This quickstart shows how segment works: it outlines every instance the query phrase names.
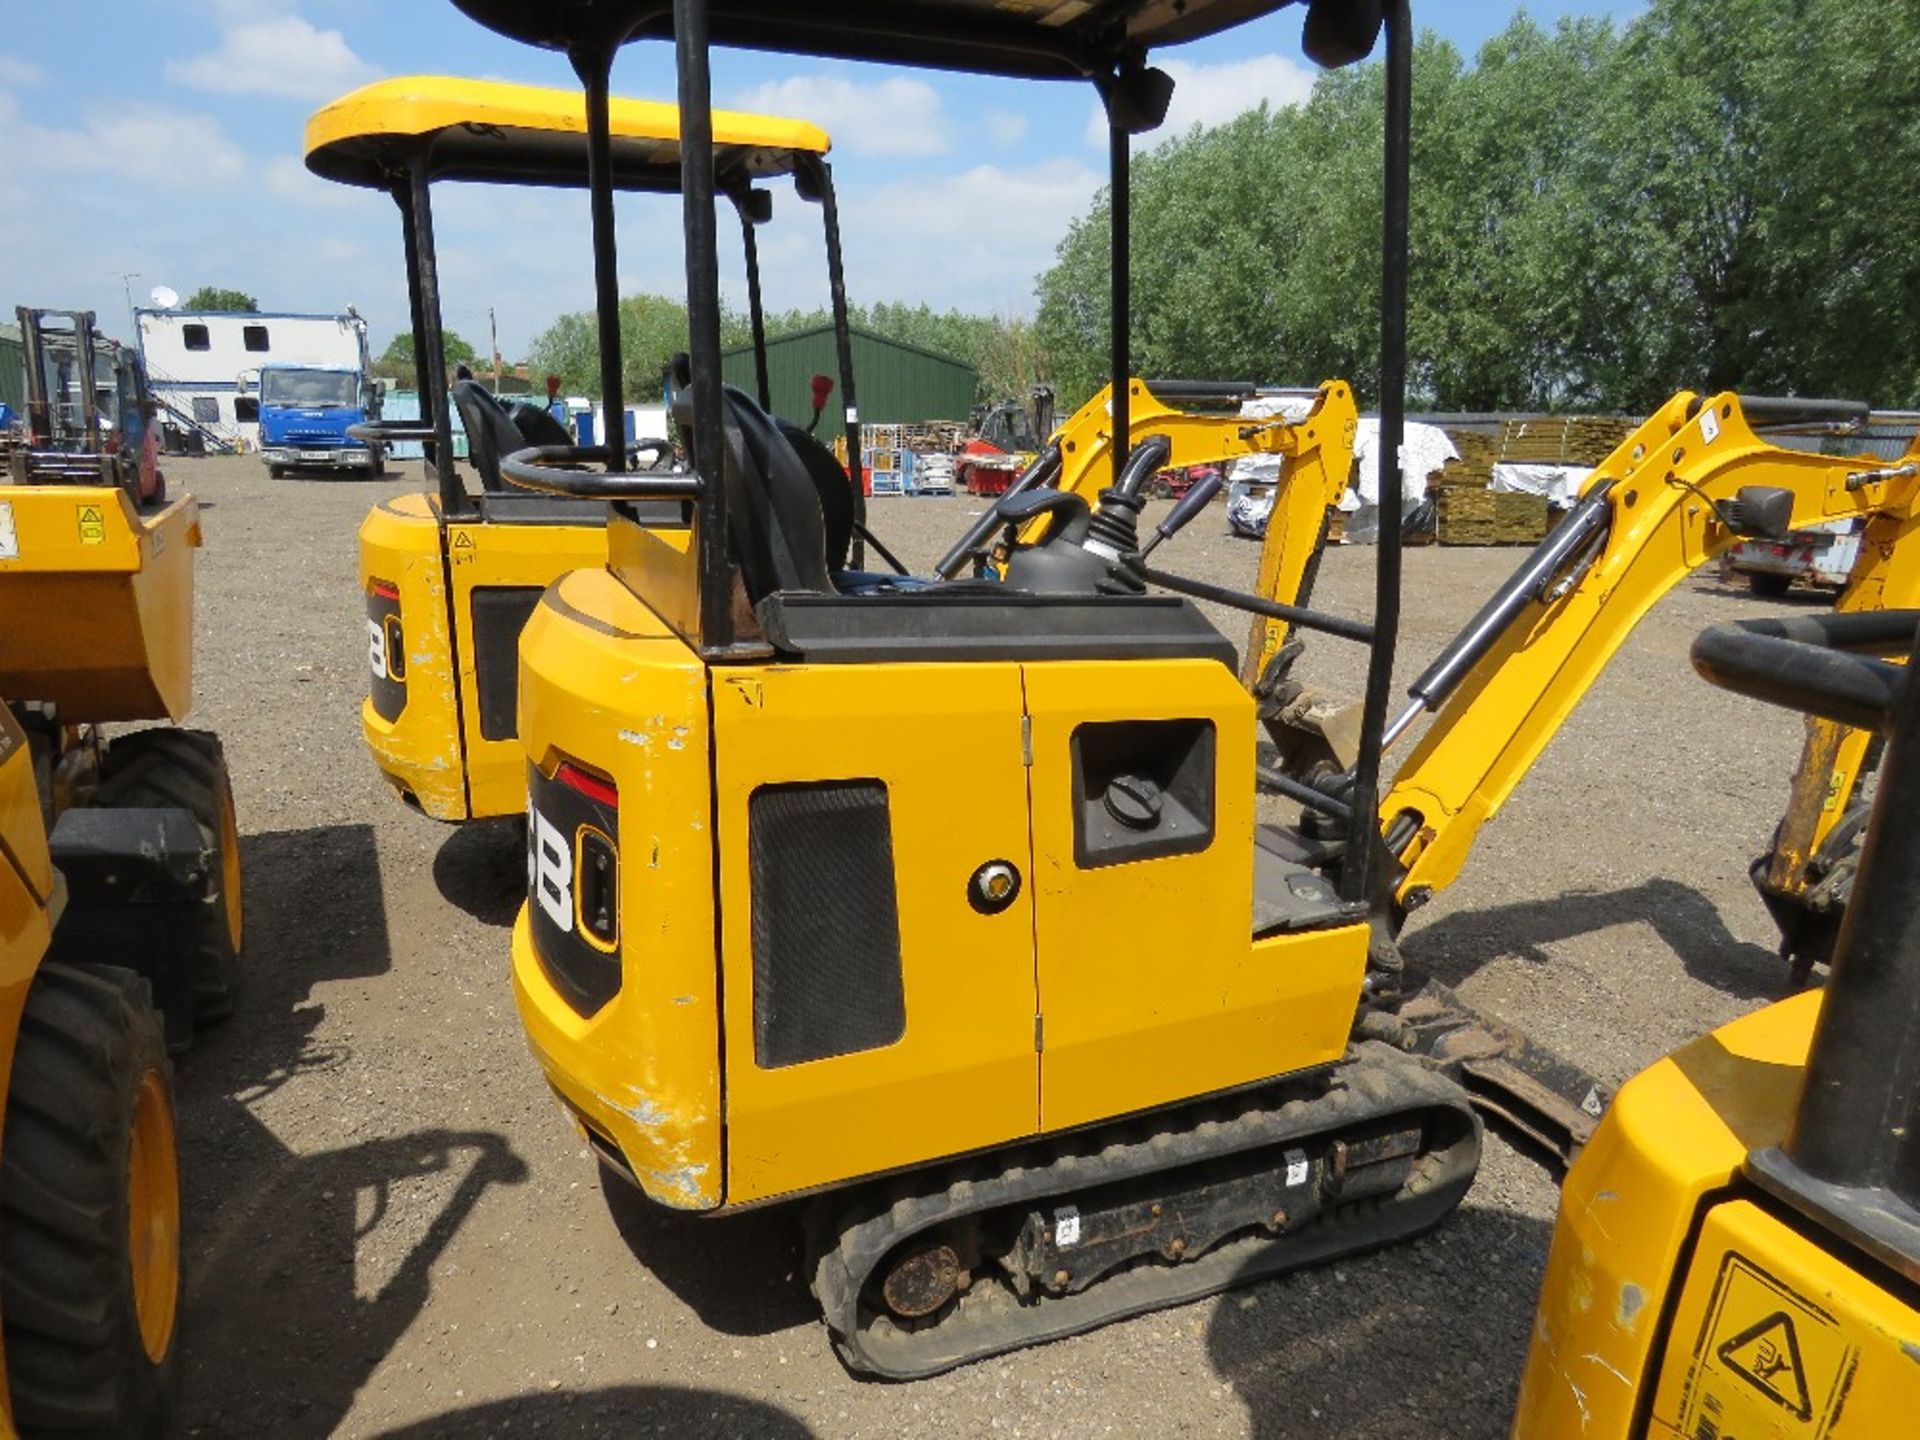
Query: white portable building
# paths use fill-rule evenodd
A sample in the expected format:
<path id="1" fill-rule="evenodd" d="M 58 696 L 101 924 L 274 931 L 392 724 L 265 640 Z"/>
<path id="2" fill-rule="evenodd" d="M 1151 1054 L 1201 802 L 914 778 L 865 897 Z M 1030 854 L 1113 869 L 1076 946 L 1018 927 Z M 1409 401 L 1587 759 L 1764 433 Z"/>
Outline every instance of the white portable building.
<path id="1" fill-rule="evenodd" d="M 265 364 L 311 365 L 351 370 L 364 375 L 369 365 L 366 321 L 351 309 L 339 315 L 137 309 L 139 345 L 156 398 L 222 441 L 249 449 L 258 447 L 258 370 Z"/>

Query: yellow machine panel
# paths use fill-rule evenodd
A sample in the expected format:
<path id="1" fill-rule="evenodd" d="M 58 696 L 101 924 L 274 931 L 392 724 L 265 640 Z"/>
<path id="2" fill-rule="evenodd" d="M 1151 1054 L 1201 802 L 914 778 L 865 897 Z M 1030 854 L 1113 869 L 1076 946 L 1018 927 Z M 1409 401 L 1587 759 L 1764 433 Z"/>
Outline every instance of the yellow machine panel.
<path id="1" fill-rule="evenodd" d="M 1231 672 L 1214 661 L 1036 663 L 1025 667 L 1026 702 L 1031 724 L 1035 925 L 1043 1048 L 1041 1087 L 1043 1126 L 1051 1132 L 1337 1059 L 1344 1049 L 1366 950 L 1365 926 L 1355 925 L 1285 939 L 1285 961 L 1251 945 L 1255 709 Z M 1144 779 L 1158 793 L 1159 823 L 1143 838 L 1115 815 L 1109 798 Z"/>
<path id="2" fill-rule="evenodd" d="M 1705 1220 L 1674 1318 L 1653 1408 L 1654 1434 L 1688 1440 L 1704 1435 L 1730 1440 L 1874 1440 L 1911 1432 L 1920 1422 L 1920 1312 L 1751 1201 L 1734 1201 L 1714 1207 Z"/>
<path id="3" fill-rule="evenodd" d="M 608 545 L 603 506 L 583 505 L 585 524 L 513 524 L 467 520 L 449 522 L 445 528 L 445 553 L 459 671 L 456 684 L 466 701 L 458 707 L 464 729 L 460 738 L 466 759 L 468 813 L 473 819 L 518 814 L 525 805 L 525 754 L 518 743 L 514 720 L 519 633 L 543 590 L 557 578 L 575 569 L 604 567 Z"/>
<path id="4" fill-rule="evenodd" d="M 1566 1178 L 1513 1433 L 1517 1440 L 1559 1440 L 1563 1436 L 1624 1437 L 1633 1435 L 1640 1380 L 1654 1363 L 1660 1324 L 1689 1233 L 1709 1194 L 1730 1184 L 1750 1151 L 1778 1143 L 1793 1106 L 1819 1006 L 1820 995 L 1808 992 L 1740 1019 L 1666 1056 L 1625 1084 Z M 1743 1440 L 1736 1430 L 1722 1440 Z"/>
<path id="5" fill-rule="evenodd" d="M 1006 905 L 976 906 L 973 879 L 986 865 L 1006 865 L 1023 878 L 1030 867 L 1019 665 L 967 664 L 770 666 L 712 672 L 726 1029 L 729 1203 L 744 1203 L 1006 1141 L 1037 1128 L 1032 887 L 1021 882 Z"/>
<path id="6" fill-rule="evenodd" d="M 705 670 L 640 601 L 604 571 L 575 571 L 553 587 L 526 627 L 519 698 L 519 734 L 541 737 L 537 772 L 551 779 L 568 757 L 588 757 L 626 802 L 619 863 L 646 878 L 623 887 L 619 931 L 634 962 L 616 975 L 617 994 L 587 1017 L 557 989 L 554 966 L 572 962 L 538 952 L 529 908 L 524 906 L 513 936 L 514 993 L 531 1048 L 571 1114 L 598 1143 L 613 1145 L 651 1199 L 679 1209 L 713 1209 L 723 1197 L 719 1008 L 715 983 L 712 837 L 705 817 L 712 814 Z"/>
<path id="7" fill-rule="evenodd" d="M 45 904 L 52 898 L 55 881 L 45 831 L 42 803 L 38 791 L 31 750 L 25 734 L 6 705 L 0 703 L 0 866 L 10 863 L 37 903 Z M 5 934 L 13 934 L 12 927 L 0 927 Z"/>
<path id="8" fill-rule="evenodd" d="M 513 722 L 519 628 L 547 585 L 568 571 L 604 564 L 607 542 L 599 508 L 587 505 L 595 524 L 500 524 L 474 520 L 443 523 L 435 497 L 407 494 L 374 507 L 360 529 L 360 578 L 368 609 L 370 692 L 362 707 L 363 732 L 370 750 L 388 780 L 432 818 L 451 821 L 519 814 L 525 806 L 525 761 Z"/>
<path id="9" fill-rule="evenodd" d="M 0 487 L 0 612 L 10 619 L 0 630 L 0 693 L 55 704 L 67 720 L 84 723 L 182 717 L 192 705 L 193 550 L 203 543 L 197 502 L 188 495 L 142 515 L 117 487 L 37 485 Z"/>

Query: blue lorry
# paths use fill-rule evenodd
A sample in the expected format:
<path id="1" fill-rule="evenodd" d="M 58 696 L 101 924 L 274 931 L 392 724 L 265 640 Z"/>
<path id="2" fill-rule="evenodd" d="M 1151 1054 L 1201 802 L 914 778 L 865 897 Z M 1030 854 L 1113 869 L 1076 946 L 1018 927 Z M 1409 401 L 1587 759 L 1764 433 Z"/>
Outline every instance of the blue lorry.
<path id="1" fill-rule="evenodd" d="M 374 382 L 361 370 L 342 367 L 269 363 L 258 370 L 258 418 L 260 451 L 272 477 L 278 478 L 295 469 L 358 470 L 375 477 L 385 474 L 384 448 L 368 445 L 348 435 L 348 427 L 380 416 L 380 397 Z"/>

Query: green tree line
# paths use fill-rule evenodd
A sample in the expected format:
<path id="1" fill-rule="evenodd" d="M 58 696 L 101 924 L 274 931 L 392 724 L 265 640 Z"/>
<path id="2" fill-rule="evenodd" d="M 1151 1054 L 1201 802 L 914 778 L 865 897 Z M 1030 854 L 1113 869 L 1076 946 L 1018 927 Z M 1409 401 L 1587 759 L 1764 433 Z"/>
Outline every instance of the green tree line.
<path id="1" fill-rule="evenodd" d="M 1657 0 L 1633 22 L 1567 21 L 1549 33 L 1522 13 L 1469 64 L 1453 45 L 1429 35 L 1416 46 L 1410 336 L 1415 402 L 1447 409 L 1586 407 L 1643 410 L 1680 388 L 1847 395 L 1885 406 L 1920 404 L 1920 196 L 1910 182 L 1920 163 L 1920 6 L 1909 0 Z M 1174 138 L 1135 161 L 1132 353 L 1139 373 L 1303 383 L 1344 375 L 1368 395 L 1377 386 L 1382 75 L 1377 63 L 1321 77 L 1309 102 Z M 1037 342 L 1068 405 L 1105 381 L 1109 203 L 1104 192 L 1071 228 L 1038 286 Z"/>

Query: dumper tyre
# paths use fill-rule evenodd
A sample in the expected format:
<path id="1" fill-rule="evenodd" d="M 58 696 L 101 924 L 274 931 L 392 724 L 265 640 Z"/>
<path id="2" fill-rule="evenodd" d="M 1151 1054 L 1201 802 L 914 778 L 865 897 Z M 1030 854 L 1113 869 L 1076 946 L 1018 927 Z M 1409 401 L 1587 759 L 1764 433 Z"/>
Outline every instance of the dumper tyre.
<path id="1" fill-rule="evenodd" d="M 229 773 L 220 739 L 211 732 L 165 727 L 135 732 L 115 739 L 107 748 L 96 804 L 107 808 L 179 807 L 192 813 L 213 856 L 208 892 L 194 930 L 193 948 L 195 1025 L 221 1022 L 232 1014 L 244 936 L 243 894 L 238 827 Z"/>
<path id="2" fill-rule="evenodd" d="M 180 1198 L 170 1069 L 162 1026 L 145 980 L 120 967 L 46 962 L 33 979 L 14 1046 L 0 1155 L 0 1317 L 4 1318 L 5 1366 L 15 1427 L 26 1438 L 154 1437 L 164 1429 L 172 1402 L 180 1283 Z"/>

